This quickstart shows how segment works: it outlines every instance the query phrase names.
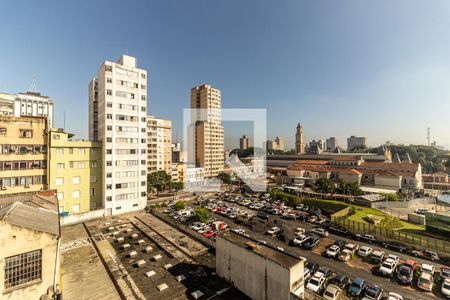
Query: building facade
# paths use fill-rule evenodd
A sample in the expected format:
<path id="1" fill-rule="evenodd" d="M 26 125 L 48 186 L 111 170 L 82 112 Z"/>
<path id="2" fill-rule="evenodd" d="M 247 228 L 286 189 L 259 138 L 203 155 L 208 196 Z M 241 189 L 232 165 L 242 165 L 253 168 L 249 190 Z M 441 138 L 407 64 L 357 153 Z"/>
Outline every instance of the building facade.
<path id="1" fill-rule="evenodd" d="M 246 135 L 242 135 L 244 136 L 240 138 L 239 149 L 241 150 L 245 150 L 249 148 L 250 146 L 250 138 Z"/>
<path id="2" fill-rule="evenodd" d="M 172 121 L 157 118 L 153 116 L 147 116 L 147 171 L 150 173 L 163 170 L 170 175 L 172 171 Z"/>
<path id="3" fill-rule="evenodd" d="M 357 148 L 367 148 L 368 144 L 367 143 L 367 138 L 365 137 L 360 137 L 352 136 L 347 139 L 347 149 L 350 150 Z"/>
<path id="4" fill-rule="evenodd" d="M 147 71 L 138 68 L 136 58 L 123 54 L 117 62 L 106 61 L 100 66 L 96 78 L 89 85 L 89 106 L 90 122 L 98 124 L 97 140 L 101 141 L 103 146 L 103 164 L 102 169 L 103 195 L 105 199 L 104 206 L 107 215 L 112 215 L 129 211 L 142 209 L 146 206 L 147 154 L 147 136 L 146 132 L 147 122 L 146 116 L 147 108 Z M 96 136 L 95 126 L 89 127 L 91 139 Z M 96 114 L 95 109 L 96 105 L 98 109 Z"/>
<path id="5" fill-rule="evenodd" d="M 296 128 L 295 143 L 295 150 L 296 154 L 301 154 L 305 153 L 305 146 L 304 129 L 303 127 L 299 122 Z"/>
<path id="6" fill-rule="evenodd" d="M 277 137 L 273 140 L 268 140 L 267 143 L 267 150 L 284 151 L 285 151 L 285 142 L 283 137 Z"/>
<path id="7" fill-rule="evenodd" d="M 57 191 L 57 196 L 59 203 L 59 210 L 64 216 L 82 213 L 92 210 L 103 208 L 102 167 L 102 149 L 101 142 L 95 141 L 73 140 L 71 135 L 60 129 L 51 129 L 49 137 L 49 157 L 48 176 L 49 188 Z"/>
<path id="8" fill-rule="evenodd" d="M 195 146 L 188 151 L 189 158 L 189 162 L 195 162 L 196 167 L 204 168 L 206 177 L 215 177 L 224 169 L 224 130 L 221 121 L 221 91 L 208 84 L 203 84 L 191 89 L 191 104 L 193 127 L 191 132 L 193 137 L 190 141 Z"/>
<path id="9" fill-rule="evenodd" d="M 47 117 L 48 121 L 48 126 L 49 128 L 53 127 L 54 104 L 52 99 L 37 92 L 28 92 L 23 93 L 13 94 L 0 93 L 0 115 L 9 115 L 17 117 L 24 116 L 28 116 Z"/>
<path id="10" fill-rule="evenodd" d="M 327 152 L 332 152 L 338 147 L 338 143 L 337 138 L 333 137 L 329 137 L 331 138 L 326 139 L 326 146 L 324 150 Z"/>
<path id="11" fill-rule="evenodd" d="M 181 147 L 181 143 L 177 142 L 176 143 L 172 143 L 172 163 L 176 163 L 183 162 L 185 161 L 184 154 L 184 153 Z"/>
<path id="12" fill-rule="evenodd" d="M 47 189 L 47 162 L 48 140 L 48 123 L 47 118 L 43 117 L 24 116 L 20 117 L 8 116 L 0 116 L 0 150 L 2 155 L 0 155 L 0 195 L 36 191 Z"/>

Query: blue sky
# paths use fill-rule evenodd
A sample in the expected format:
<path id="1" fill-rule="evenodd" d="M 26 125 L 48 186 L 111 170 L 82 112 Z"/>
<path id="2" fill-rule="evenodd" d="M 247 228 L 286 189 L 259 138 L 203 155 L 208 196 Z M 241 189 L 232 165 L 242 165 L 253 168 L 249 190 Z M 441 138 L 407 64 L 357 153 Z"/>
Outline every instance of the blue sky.
<path id="1" fill-rule="evenodd" d="M 56 126 L 63 127 L 63 112 L 66 112 L 66 129 L 81 136 L 87 136 L 87 84 L 104 60 L 116 60 L 124 52 L 137 57 L 139 66 L 149 71 L 149 109 L 151 114 L 174 120 L 174 133 L 181 137 L 182 109 L 189 107 L 190 87 L 207 82 L 222 90 L 223 108 L 267 108 L 269 137 L 284 136 L 288 145 L 292 146 L 296 123 L 304 123 L 307 140 L 337 136 L 341 145 L 345 143 L 345 138 L 352 135 L 366 135 L 373 146 L 388 140 L 400 143 L 426 143 L 426 127 L 432 127 L 432 138 L 450 149 L 450 2 L 446 1 L 233 1 L 163 1 L 13 1 L 0 3 L 0 92 L 18 92 L 27 90 L 36 76 L 38 91 L 55 99 L 56 107 Z M 252 130 L 249 126 L 226 126 L 228 147 L 238 145 L 237 137 Z"/>

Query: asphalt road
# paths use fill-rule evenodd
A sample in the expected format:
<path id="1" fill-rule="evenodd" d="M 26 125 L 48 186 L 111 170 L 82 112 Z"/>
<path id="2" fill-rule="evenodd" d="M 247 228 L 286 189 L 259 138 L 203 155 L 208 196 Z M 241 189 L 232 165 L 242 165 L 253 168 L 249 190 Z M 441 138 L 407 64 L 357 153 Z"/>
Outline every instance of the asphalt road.
<path id="1" fill-rule="evenodd" d="M 373 275 L 371 269 L 375 266 L 365 262 L 360 259 L 356 258 L 349 262 L 345 263 L 329 258 L 325 257 L 320 254 L 323 249 L 338 239 L 344 240 L 348 242 L 355 242 L 361 245 L 368 245 L 374 248 L 398 255 L 404 260 L 408 259 L 412 259 L 419 263 L 430 263 L 430 262 L 393 251 L 345 238 L 335 235 L 331 235 L 326 238 L 323 238 L 320 244 L 316 249 L 312 251 L 293 246 L 290 246 L 286 243 L 293 238 L 293 231 L 298 227 L 302 227 L 307 231 L 316 225 L 294 220 L 284 220 L 277 216 L 270 216 L 269 222 L 264 222 L 263 220 L 257 221 L 262 226 L 254 226 L 253 230 L 245 226 L 235 224 L 233 220 L 214 213 L 214 217 L 225 222 L 232 228 L 240 227 L 245 229 L 248 234 L 253 238 L 266 241 L 275 246 L 281 247 L 286 251 L 305 258 L 310 261 L 316 262 L 321 266 L 326 266 L 333 269 L 336 273 L 343 273 L 352 278 L 361 277 L 369 283 L 375 284 L 383 288 L 385 293 L 392 292 L 400 293 L 406 299 L 416 300 L 421 299 L 439 299 L 440 287 L 434 289 L 436 295 L 421 290 L 416 287 L 402 286 L 398 284 L 395 278 L 386 278 Z M 265 230 L 273 226 L 277 226 L 283 229 L 286 236 L 286 242 L 281 241 L 277 238 L 264 234 Z M 438 264 L 433 264 L 437 267 L 442 266 Z M 254 220 L 260 219 L 255 217 Z M 248 208 L 242 207 L 243 208 L 249 210 Z"/>

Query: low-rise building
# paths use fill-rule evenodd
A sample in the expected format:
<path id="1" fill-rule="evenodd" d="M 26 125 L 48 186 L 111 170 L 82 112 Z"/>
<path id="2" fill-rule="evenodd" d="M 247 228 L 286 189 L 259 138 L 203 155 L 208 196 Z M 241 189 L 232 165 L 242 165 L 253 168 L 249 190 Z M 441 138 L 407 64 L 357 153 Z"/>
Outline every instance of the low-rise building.
<path id="1" fill-rule="evenodd" d="M 63 216 L 83 213 L 103 207 L 102 178 L 102 142 L 96 141 L 78 140 L 74 139 L 72 134 L 68 134 L 61 129 L 51 129 L 49 136 L 49 163 L 48 170 L 49 188 L 57 190 L 57 197 L 59 201 L 59 209 Z"/>
<path id="2" fill-rule="evenodd" d="M 57 209 L 57 201 L 54 191 L 32 193 L 24 193 L 13 196 L 0 196 L 0 285 L 0 298 L 5 300 L 22 299 L 54 299 L 55 295 L 59 293 L 60 254 L 59 250 L 60 232 L 59 219 Z"/>
<path id="3" fill-rule="evenodd" d="M 47 166 L 48 134 L 47 119 L 43 117 L 24 116 L 20 117 L 8 116 L 0 116 L 0 195 L 36 191 L 47 189 Z"/>
<path id="4" fill-rule="evenodd" d="M 304 291 L 304 260 L 256 241 L 250 238 L 231 232 L 217 235 L 216 244 L 216 271 L 218 275 L 230 283 L 249 297 L 253 299 L 267 300 L 272 299 L 299 299 L 303 297 Z"/>

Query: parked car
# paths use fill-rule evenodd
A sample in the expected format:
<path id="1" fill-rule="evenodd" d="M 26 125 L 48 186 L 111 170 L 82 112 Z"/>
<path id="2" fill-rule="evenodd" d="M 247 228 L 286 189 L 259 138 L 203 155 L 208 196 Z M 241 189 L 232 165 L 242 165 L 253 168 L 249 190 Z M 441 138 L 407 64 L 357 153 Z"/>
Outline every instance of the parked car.
<path id="1" fill-rule="evenodd" d="M 355 236 L 358 240 L 362 240 L 369 243 L 372 243 L 377 241 L 375 237 L 373 235 L 365 234 L 356 234 Z"/>
<path id="2" fill-rule="evenodd" d="M 330 278 L 334 273 L 335 272 L 331 269 L 327 267 L 323 266 L 319 268 L 318 272 L 322 272 L 320 273 L 324 274 L 325 278 Z"/>
<path id="3" fill-rule="evenodd" d="M 380 287 L 376 285 L 372 284 L 368 284 L 365 289 L 364 296 L 362 299 L 363 300 L 379 300 L 382 298 L 383 294 L 383 289 Z"/>
<path id="4" fill-rule="evenodd" d="M 352 254 L 357 253 L 355 252 L 359 249 L 359 245 L 351 243 L 349 243 L 345 245 L 344 249 L 346 249 L 352 252 Z"/>
<path id="5" fill-rule="evenodd" d="M 266 231 L 266 234 L 271 235 L 275 235 L 280 232 L 281 229 L 278 227 L 274 227 L 270 228 L 270 229 Z"/>
<path id="6" fill-rule="evenodd" d="M 309 261 L 308 260 L 305 267 L 310 270 L 312 274 L 316 272 L 318 270 L 319 266 L 317 263 Z"/>
<path id="7" fill-rule="evenodd" d="M 335 246 L 334 244 L 327 248 L 327 249 L 325 253 L 326 256 L 329 257 L 335 258 L 339 253 L 340 249 L 340 247 L 336 245 Z"/>
<path id="8" fill-rule="evenodd" d="M 325 237 L 329 235 L 328 231 L 320 227 L 315 227 L 311 229 L 310 232 L 314 233 L 322 237 Z"/>
<path id="9" fill-rule="evenodd" d="M 428 212 L 435 212 L 435 210 L 428 208 L 417 208 L 416 210 L 415 208 L 415 213 L 420 214 L 424 214 Z"/>
<path id="10" fill-rule="evenodd" d="M 436 252 L 429 250 L 424 249 L 422 250 L 414 250 L 410 252 L 414 255 L 414 256 L 424 258 L 433 261 L 439 261 L 440 258 Z"/>
<path id="11" fill-rule="evenodd" d="M 407 252 L 408 250 L 408 249 L 404 244 L 397 242 L 386 242 L 382 244 L 385 248 L 394 250 L 400 252 Z"/>
<path id="12" fill-rule="evenodd" d="M 403 300 L 403 296 L 402 296 L 399 294 L 393 292 L 389 292 L 388 297 L 386 300 Z"/>
<path id="13" fill-rule="evenodd" d="M 345 288 L 349 282 L 350 280 L 351 279 L 347 276 L 343 274 L 337 274 L 335 278 L 333 279 L 333 283 L 341 288 Z"/>
<path id="14" fill-rule="evenodd" d="M 291 241 L 291 244 L 294 246 L 300 246 L 310 238 L 309 236 L 305 235 L 300 235 L 296 237 Z"/>
<path id="15" fill-rule="evenodd" d="M 343 240 L 335 240 L 334 245 L 336 245 L 340 248 L 344 248 L 347 243 Z"/>
<path id="16" fill-rule="evenodd" d="M 216 236 L 217 232 L 213 230 L 209 230 L 204 233 L 202 235 L 207 238 L 212 238 Z"/>
<path id="17" fill-rule="evenodd" d="M 258 211 L 256 215 L 258 217 L 262 219 L 266 219 L 267 220 L 269 218 L 267 214 L 261 211 Z"/>
<path id="18" fill-rule="evenodd" d="M 379 272 L 384 276 L 388 276 L 392 277 L 393 276 L 397 266 L 399 262 L 399 257 L 395 255 L 390 254 L 383 262 L 379 268 Z"/>
<path id="19" fill-rule="evenodd" d="M 434 280 L 433 276 L 429 273 L 427 273 L 423 272 L 419 278 L 417 284 L 418 287 L 426 291 L 430 291 L 431 292 L 433 287 L 434 281 Z"/>
<path id="20" fill-rule="evenodd" d="M 445 266 L 441 267 L 441 269 L 440 276 L 444 279 L 450 278 L 450 267 L 446 267 Z"/>
<path id="21" fill-rule="evenodd" d="M 370 260 L 375 263 L 378 264 L 380 264 L 384 259 L 385 253 L 386 252 L 382 251 L 375 250 L 370 256 Z"/>
<path id="22" fill-rule="evenodd" d="M 309 239 L 303 243 L 303 247 L 306 249 L 310 250 L 317 246 L 320 241 L 320 237 L 313 235 L 311 235 Z"/>
<path id="23" fill-rule="evenodd" d="M 358 297 L 362 294 L 366 286 L 366 284 L 365 280 L 359 277 L 358 277 L 354 279 L 348 287 L 347 291 L 351 296 Z"/>
<path id="24" fill-rule="evenodd" d="M 338 256 L 338 258 L 340 261 L 347 262 L 351 260 L 353 255 L 353 252 L 347 249 L 342 249 L 344 250 L 341 250 Z"/>
<path id="25" fill-rule="evenodd" d="M 337 300 L 339 297 L 339 295 L 341 288 L 333 284 L 329 284 L 326 288 L 323 294 L 323 298 L 327 300 Z"/>
<path id="26" fill-rule="evenodd" d="M 414 276 L 414 272 L 417 268 L 417 264 L 413 261 L 412 260 L 408 260 L 400 266 L 397 273 L 397 279 L 403 284 L 411 284 L 413 280 Z"/>
<path id="27" fill-rule="evenodd" d="M 421 267 L 421 271 L 424 273 L 428 273 L 432 275 L 434 275 L 435 270 L 435 266 L 430 264 L 422 264 Z"/>
<path id="28" fill-rule="evenodd" d="M 350 232 L 346 229 L 342 227 L 334 225 L 330 225 L 328 228 L 328 231 L 332 233 L 344 236 L 346 236 L 350 234 Z"/>
<path id="29" fill-rule="evenodd" d="M 304 282 L 307 283 L 311 276 L 311 271 L 307 268 L 305 266 L 304 271 Z"/>
<path id="30" fill-rule="evenodd" d="M 442 283 L 441 289 L 441 293 L 447 298 L 450 298 L 450 278 L 445 278 Z"/>
<path id="31" fill-rule="evenodd" d="M 357 252 L 358 255 L 362 257 L 366 257 L 370 256 L 373 252 L 373 248 L 372 248 L 368 246 L 362 246 Z"/>
<path id="32" fill-rule="evenodd" d="M 301 209 L 305 206 L 301 203 L 297 205 L 295 209 L 298 210 L 303 210 Z"/>
<path id="33" fill-rule="evenodd" d="M 302 235 L 305 233 L 305 229 L 300 227 L 299 227 L 295 229 L 295 233 L 293 233 L 297 236 Z"/>
<path id="34" fill-rule="evenodd" d="M 319 293 L 325 282 L 325 275 L 320 272 L 316 272 L 310 279 L 307 285 L 306 286 L 307 289 L 315 293 Z"/>

